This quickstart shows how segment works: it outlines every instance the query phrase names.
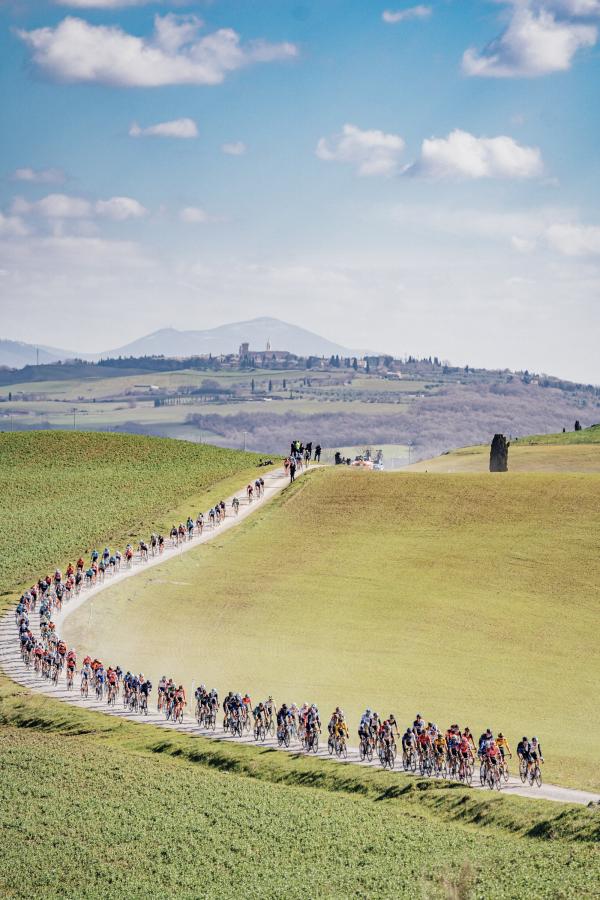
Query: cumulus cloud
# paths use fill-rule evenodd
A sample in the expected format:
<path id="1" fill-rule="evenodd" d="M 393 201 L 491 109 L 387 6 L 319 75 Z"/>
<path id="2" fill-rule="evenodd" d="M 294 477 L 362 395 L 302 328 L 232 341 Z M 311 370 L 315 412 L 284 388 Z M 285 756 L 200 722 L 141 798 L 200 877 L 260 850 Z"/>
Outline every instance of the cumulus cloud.
<path id="1" fill-rule="evenodd" d="M 31 31 L 19 30 L 18 34 L 31 51 L 33 62 L 49 76 L 67 82 L 95 82 L 113 86 L 148 87 L 181 84 L 214 85 L 222 82 L 228 73 L 252 64 L 290 59 L 297 55 L 296 45 L 289 43 L 271 43 L 259 39 L 242 45 L 238 33 L 226 27 L 200 37 L 202 21 L 194 15 L 182 16 L 168 14 L 154 18 L 154 33 L 149 37 L 141 37 L 127 33 L 117 26 L 94 25 L 75 17 L 67 17 L 55 27 L 38 28 Z"/>
<path id="2" fill-rule="evenodd" d="M 92 213 L 92 205 L 87 199 L 56 193 L 47 196 L 35 202 L 29 202 L 21 197 L 16 197 L 11 210 L 18 215 L 37 214 L 45 218 L 56 219 L 66 219 L 89 218 Z"/>
<path id="3" fill-rule="evenodd" d="M 110 219 L 114 221 L 123 221 L 134 218 L 139 218 L 146 215 L 147 211 L 136 199 L 125 197 L 114 197 L 94 203 L 84 198 L 56 193 L 47 196 L 35 202 L 30 202 L 19 196 L 13 201 L 12 212 L 17 215 L 24 215 L 33 214 L 49 219 L 61 220 L 70 219 L 89 219 L 97 216 Z"/>
<path id="4" fill-rule="evenodd" d="M 546 239 L 550 247 L 569 257 L 576 257 L 600 255 L 600 226 L 587 226 L 579 224 L 571 224 L 563 223 L 550 226 L 546 231 Z"/>
<path id="5" fill-rule="evenodd" d="M 206 223 L 210 218 L 204 209 L 198 207 L 188 206 L 180 210 L 179 217 L 181 221 L 187 224 L 201 224 Z"/>
<path id="6" fill-rule="evenodd" d="M 59 184 L 63 183 L 66 179 L 63 171 L 59 169 L 53 168 L 39 169 L 37 170 L 30 167 L 17 168 L 13 174 L 13 180 L 33 183 L 46 184 L 50 184 L 54 183 Z"/>
<path id="7" fill-rule="evenodd" d="M 519 179 L 535 177 L 543 173 L 543 163 L 539 148 L 522 146 L 509 136 L 500 136 L 492 138 L 478 137 L 457 128 L 445 138 L 430 138 L 423 141 L 419 158 L 408 171 L 412 174 L 432 178 L 478 179 L 485 178 L 504 178 Z"/>
<path id="8" fill-rule="evenodd" d="M 404 140 L 398 135 L 385 133 L 379 130 L 362 130 L 353 124 L 345 124 L 341 133 L 329 138 L 319 138 L 316 150 L 317 157 L 322 160 L 346 163 L 354 166 L 360 176 L 391 176 L 397 173 L 400 167 L 400 158 L 405 146 Z"/>
<path id="9" fill-rule="evenodd" d="M 382 20 L 389 24 L 394 24 L 413 19 L 422 19 L 430 17 L 432 13 L 432 8 L 424 5 L 418 5 L 397 11 L 390 10 L 385 10 L 382 14 Z"/>
<path id="10" fill-rule="evenodd" d="M 546 7 L 555 10 L 559 13 L 575 17 L 592 17 L 600 14 L 600 0 L 545 0 Z"/>
<path id="11" fill-rule="evenodd" d="M 222 152 L 228 155 L 240 156 L 245 154 L 247 149 L 246 145 L 240 141 L 222 144 Z"/>
<path id="12" fill-rule="evenodd" d="M 568 70 L 577 51 L 594 45 L 597 40 L 597 28 L 593 25 L 556 18 L 553 13 L 544 8 L 534 10 L 526 6 L 517 5 L 508 26 L 504 32 L 480 52 L 473 48 L 467 49 L 463 55 L 462 68 L 466 75 L 488 77 L 534 77 Z M 572 0 L 568 3 L 561 0 L 562 5 L 583 6 L 583 0 Z"/>
<path id="13" fill-rule="evenodd" d="M 190 139 L 198 137 L 198 131 L 195 121 L 189 118 L 182 118 L 160 123 L 143 128 L 135 122 L 130 126 L 129 135 L 133 137 L 142 137 L 149 136 L 166 137 L 182 139 Z"/>
<path id="14" fill-rule="evenodd" d="M 17 237 L 25 236 L 29 231 L 19 216 L 7 216 L 0 212 L 0 236 Z"/>
<path id="15" fill-rule="evenodd" d="M 144 217 L 147 213 L 145 207 L 136 200 L 128 197 L 118 196 L 120 197 L 113 197 L 107 200 L 99 200 L 95 205 L 95 212 L 100 216 L 116 221 L 122 221 Z"/>

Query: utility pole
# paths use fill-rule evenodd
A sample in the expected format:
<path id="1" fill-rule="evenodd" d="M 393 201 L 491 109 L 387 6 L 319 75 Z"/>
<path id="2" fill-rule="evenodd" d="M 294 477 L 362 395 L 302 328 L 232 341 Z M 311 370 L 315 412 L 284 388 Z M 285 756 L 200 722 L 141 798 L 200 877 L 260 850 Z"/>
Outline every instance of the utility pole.
<path id="1" fill-rule="evenodd" d="M 36 347 L 36 366 L 39 366 L 39 348 Z"/>
<path id="2" fill-rule="evenodd" d="M 247 431 L 245 431 L 243 432 L 244 438 L 244 444 L 243 448 L 245 452 L 247 448 Z"/>
<path id="3" fill-rule="evenodd" d="M 76 430 L 76 410 L 77 409 L 73 408 L 73 429 Z"/>

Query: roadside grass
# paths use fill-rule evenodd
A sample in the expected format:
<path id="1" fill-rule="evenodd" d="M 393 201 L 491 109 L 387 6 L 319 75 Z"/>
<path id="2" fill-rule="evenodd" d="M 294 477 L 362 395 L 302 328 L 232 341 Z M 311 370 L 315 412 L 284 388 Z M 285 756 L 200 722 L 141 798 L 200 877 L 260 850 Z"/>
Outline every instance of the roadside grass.
<path id="1" fill-rule="evenodd" d="M 597 576 L 597 539 L 600 523 L 600 476 L 591 475 L 421 476 L 324 469 L 314 471 L 237 529 L 184 556 L 108 590 L 69 617 L 62 629 L 69 643 L 129 669 L 149 673 L 154 683 L 165 673 L 190 687 L 202 681 L 220 690 L 249 690 L 253 699 L 273 694 L 276 701 L 317 702 L 324 718 L 341 703 L 355 735 L 360 714 L 367 705 L 386 716 L 392 710 L 405 727 L 418 712 L 443 727 L 456 720 L 478 733 L 489 725 L 507 735 L 514 749 L 522 734 L 539 736 L 546 756 L 545 781 L 591 789 L 600 787 L 597 759 L 600 725 L 595 711 L 600 664 L 593 637 L 597 629 L 600 586 Z"/>
<path id="2" fill-rule="evenodd" d="M 0 596 L 8 603 L 17 590 L 30 585 L 32 580 L 92 549 L 96 545 L 124 546 L 127 541 L 149 536 L 150 530 L 165 531 L 176 521 L 205 509 L 242 486 L 259 472 L 257 454 L 218 449 L 212 446 L 137 436 L 79 432 L 36 432 L 32 433 L 0 433 L 0 532 L 3 536 L 3 550 L 0 556 Z"/>
<path id="3" fill-rule="evenodd" d="M 504 898 L 531 894 L 537 897 L 593 896 L 598 871 L 598 811 L 513 798 L 501 798 L 370 771 L 274 752 L 217 743 L 108 718 L 24 692 L 2 678 L 0 684 L 0 828 L 5 836 L 0 864 L 0 894 L 18 897 L 240 897 L 375 896 Z"/>

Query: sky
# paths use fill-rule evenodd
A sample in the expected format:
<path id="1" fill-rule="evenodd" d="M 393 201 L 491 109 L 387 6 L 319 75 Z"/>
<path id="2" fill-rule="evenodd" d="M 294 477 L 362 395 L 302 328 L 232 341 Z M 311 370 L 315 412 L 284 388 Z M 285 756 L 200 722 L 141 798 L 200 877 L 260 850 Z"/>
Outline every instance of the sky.
<path id="1" fill-rule="evenodd" d="M 0 337 L 88 352 L 106 350 L 163 327 L 198 329 L 260 316 L 274 316 L 310 329 L 347 346 L 443 358 L 462 365 L 524 369 L 600 384 L 600 0 L 434 0 L 421 4 L 373 0 L 0 0 Z"/>

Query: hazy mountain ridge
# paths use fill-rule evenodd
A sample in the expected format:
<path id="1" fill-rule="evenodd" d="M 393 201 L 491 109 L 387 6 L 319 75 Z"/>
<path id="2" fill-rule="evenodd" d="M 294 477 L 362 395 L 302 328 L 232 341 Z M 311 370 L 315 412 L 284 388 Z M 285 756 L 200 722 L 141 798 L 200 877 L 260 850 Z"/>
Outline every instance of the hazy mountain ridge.
<path id="1" fill-rule="evenodd" d="M 164 328 L 143 336 L 125 345 L 98 353 L 85 353 L 8 340 L 0 340 L 0 366 L 18 368 L 35 364 L 38 350 L 40 364 L 75 358 L 95 361 L 101 358 L 152 356 L 181 357 L 210 354 L 216 355 L 237 353 L 241 343 L 248 342 L 252 351 L 265 350 L 268 340 L 273 350 L 287 351 L 300 356 L 354 355 L 358 353 L 306 329 L 271 317 L 262 317 L 251 320 L 227 324 L 204 330 L 180 330 L 172 328 Z"/>
<path id="2" fill-rule="evenodd" d="M 12 368 L 22 368 L 27 365 L 36 365 L 38 359 L 40 364 L 47 364 L 75 357 L 76 352 L 40 345 L 35 345 L 24 342 L 5 339 L 0 339 L 0 366 Z"/>
<path id="3" fill-rule="evenodd" d="M 162 329 L 116 349 L 99 354 L 103 357 L 152 355 L 185 356 L 209 354 L 215 355 L 237 353 L 241 343 L 248 342 L 252 351 L 265 350 L 268 340 L 273 350 L 287 351 L 300 356 L 329 356 L 333 354 L 347 355 L 353 351 L 308 330 L 270 317 L 262 317 L 251 320 L 226 324 L 212 329 L 183 331 L 171 328 Z"/>

